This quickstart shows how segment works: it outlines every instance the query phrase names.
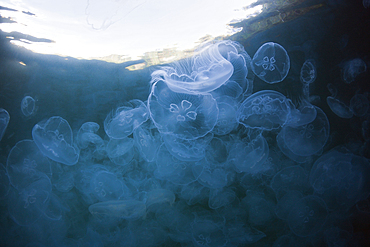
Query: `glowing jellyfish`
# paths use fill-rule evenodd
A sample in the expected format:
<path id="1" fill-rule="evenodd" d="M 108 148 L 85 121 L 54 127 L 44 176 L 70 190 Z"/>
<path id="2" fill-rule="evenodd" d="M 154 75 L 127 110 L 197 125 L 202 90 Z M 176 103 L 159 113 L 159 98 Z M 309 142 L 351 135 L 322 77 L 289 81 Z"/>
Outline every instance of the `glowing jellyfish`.
<path id="1" fill-rule="evenodd" d="M 324 201 L 320 198 L 316 196 L 313 195 L 304 197 L 297 201 L 291 209 L 287 219 L 289 227 L 294 234 L 301 237 L 305 237 L 313 235 L 319 232 L 325 223 L 328 215 L 327 207 Z"/>
<path id="2" fill-rule="evenodd" d="M 153 81 L 157 81 L 162 78 L 171 90 L 177 93 L 194 93 L 201 94 L 210 92 L 218 88 L 226 82 L 232 75 L 234 71 L 234 67 L 230 61 L 228 61 L 229 53 L 238 54 L 238 51 L 231 41 L 223 41 L 206 46 L 197 54 L 194 57 L 185 59 L 174 63 L 170 66 L 164 67 L 152 74 Z M 242 61 L 245 67 L 245 61 L 241 55 Z"/>
<path id="3" fill-rule="evenodd" d="M 46 175 L 51 176 L 52 173 L 49 160 L 38 148 L 34 141 L 30 140 L 22 140 L 17 143 L 11 150 L 8 156 L 6 169 L 9 176 L 10 183 L 17 189 L 21 189 L 27 187 L 33 182 Z"/>
<path id="4" fill-rule="evenodd" d="M 217 122 L 219 109 L 218 109 L 216 100 L 209 94 L 187 94 L 172 92 L 163 81 L 157 81 L 152 87 L 152 89 L 148 99 L 148 107 L 151 118 L 158 130 L 163 134 L 168 134 L 181 139 L 196 139 L 205 136 L 208 132 L 212 131 Z"/>
<path id="5" fill-rule="evenodd" d="M 351 60 L 350 60 L 345 63 L 343 68 L 342 71 L 342 77 L 345 83 L 350 83 L 354 81 L 358 75 L 365 72 L 367 69 L 366 63 L 361 59 L 360 58 L 356 58 Z"/>
<path id="6" fill-rule="evenodd" d="M 271 42 L 269 42 L 264 44 L 258 49 L 253 58 L 251 64 L 252 69 L 255 74 L 262 80 L 270 84 L 278 83 L 284 80 L 288 73 L 290 68 L 290 60 L 288 55 L 285 49 L 281 45 Z"/>
<path id="7" fill-rule="evenodd" d="M 350 101 L 350 108 L 354 115 L 360 117 L 365 116 L 368 111 L 369 107 L 369 101 L 367 97 L 363 94 L 357 94 L 353 96 Z"/>
<path id="8" fill-rule="evenodd" d="M 310 59 L 309 59 L 305 61 L 301 69 L 300 75 L 300 79 L 302 83 L 306 84 L 310 84 L 314 82 L 316 78 L 317 75 L 316 68 L 314 60 Z"/>
<path id="9" fill-rule="evenodd" d="M 353 113 L 348 106 L 341 101 L 331 96 L 328 96 L 327 99 L 327 103 L 332 111 L 339 117 L 342 118 L 351 118 L 353 117 Z"/>
<path id="10" fill-rule="evenodd" d="M 146 105 L 140 100 L 132 100 L 124 106 L 118 108 L 107 116 L 104 122 L 104 128 L 106 133 L 110 138 L 117 139 L 122 139 L 132 134 L 134 130 L 138 127 L 148 119 L 148 114 Z"/>
<path id="11" fill-rule="evenodd" d="M 72 129 L 66 120 L 58 116 L 54 116 L 46 120 L 41 121 L 33 127 L 32 134 L 33 139 L 36 144 L 42 153 L 49 158 L 55 161 L 68 165 L 72 165 L 76 164 L 79 158 L 79 150 L 74 146 L 73 141 Z"/>
<path id="12" fill-rule="evenodd" d="M 77 134 L 77 143 L 80 148 L 83 149 L 87 148 L 89 145 L 98 146 L 102 146 L 104 143 L 101 137 L 96 134 L 100 127 L 97 123 L 91 122 L 87 122 L 82 125 Z"/>
<path id="13" fill-rule="evenodd" d="M 285 96 L 278 92 L 270 90 L 264 90 L 258 92 L 251 95 L 245 100 L 242 103 L 237 111 L 237 118 L 238 122 L 242 124 L 248 128 L 254 128 L 264 130 L 269 130 L 276 129 L 286 124 L 290 120 L 290 116 L 291 110 L 295 108 L 291 101 L 285 97 Z"/>
<path id="14" fill-rule="evenodd" d="M 316 107 L 317 114 L 315 120 L 308 124 L 296 127 L 285 125 L 277 136 L 279 148 L 286 154 L 286 149 L 296 155 L 301 156 L 309 156 L 319 152 L 323 148 L 327 141 L 329 136 L 330 127 L 329 122 L 324 112 L 320 108 Z M 284 146 L 280 145 L 280 141 L 284 143 Z"/>
<path id="15" fill-rule="evenodd" d="M 9 122 L 10 118 L 9 113 L 4 109 L 0 108 L 0 142 L 5 132 Z"/>
<path id="16" fill-rule="evenodd" d="M 21 104 L 21 110 L 24 115 L 24 116 L 28 117 L 35 113 L 36 108 L 36 104 L 34 99 L 30 96 L 26 96 L 22 99 Z"/>

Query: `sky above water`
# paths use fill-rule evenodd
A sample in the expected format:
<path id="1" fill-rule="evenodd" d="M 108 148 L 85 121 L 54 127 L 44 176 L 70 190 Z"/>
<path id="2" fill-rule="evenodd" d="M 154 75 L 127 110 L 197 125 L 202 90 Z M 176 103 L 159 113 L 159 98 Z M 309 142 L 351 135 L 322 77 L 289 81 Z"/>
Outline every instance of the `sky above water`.
<path id="1" fill-rule="evenodd" d="M 235 0 L 229 1 L 219 0 L 98 0 L 0 0 L 0 6 L 14 9 L 19 11 L 0 10 L 0 15 L 5 18 L 9 17 L 17 23 L 0 23 L 0 29 L 5 32 L 15 31 L 41 38 L 52 39 L 54 43 L 12 41 L 13 43 L 24 47 L 38 53 L 49 54 L 54 54 L 88 59 L 116 54 L 135 59 L 141 57 L 145 52 L 162 50 L 168 48 L 182 50 L 193 48 L 201 38 L 207 35 L 214 37 L 231 35 L 240 30 L 232 29 L 228 24 L 239 21 L 260 13 L 262 7 L 245 8 L 257 0 Z"/>

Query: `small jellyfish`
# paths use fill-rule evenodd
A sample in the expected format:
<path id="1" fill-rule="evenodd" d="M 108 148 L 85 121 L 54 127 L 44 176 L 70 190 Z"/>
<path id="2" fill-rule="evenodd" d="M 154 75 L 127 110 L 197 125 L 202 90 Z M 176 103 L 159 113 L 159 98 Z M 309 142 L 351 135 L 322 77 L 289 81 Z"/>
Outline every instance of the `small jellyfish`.
<path id="1" fill-rule="evenodd" d="M 133 158 L 135 154 L 134 147 L 134 139 L 129 137 L 125 137 L 127 138 L 119 139 L 110 139 L 106 147 L 107 154 L 110 160 L 117 165 L 125 166 L 128 165 Z"/>
<path id="2" fill-rule="evenodd" d="M 296 155 L 301 156 L 309 156 L 317 153 L 323 148 L 327 141 L 329 136 L 330 127 L 329 122 L 327 118 L 325 113 L 319 108 L 315 107 L 317 112 L 316 117 L 313 121 L 305 125 L 300 126 L 296 127 L 287 125 L 283 127 L 277 137 L 279 147 L 286 155 L 285 148 L 286 148 L 290 151 Z M 281 140 L 284 144 L 284 146 L 280 145 Z M 281 139 L 280 142 L 278 139 Z"/>
<path id="3" fill-rule="evenodd" d="M 148 100 L 148 107 L 151 119 L 161 134 L 167 134 L 172 135 L 177 138 L 190 140 L 205 136 L 208 132 L 212 131 L 217 122 L 219 110 L 215 99 L 209 94 L 191 94 L 177 93 L 170 90 L 164 81 L 160 80 L 153 85 Z"/>
<path id="4" fill-rule="evenodd" d="M 110 172 L 106 171 L 99 171 L 94 174 L 91 179 L 91 193 L 100 201 L 106 201 L 122 199 L 123 197 L 127 197 L 128 188 L 126 186 L 123 182 L 124 181 L 119 180 L 116 175 Z"/>
<path id="5" fill-rule="evenodd" d="M 300 79 L 302 83 L 306 84 L 310 84 L 314 82 L 316 78 L 317 74 L 314 60 L 310 59 L 309 59 L 305 61 L 301 69 L 300 75 Z"/>
<path id="6" fill-rule="evenodd" d="M 104 129 L 106 133 L 110 138 L 117 139 L 122 139 L 132 134 L 134 130 L 138 127 L 148 119 L 148 113 L 146 105 L 141 101 L 136 99 L 129 102 L 124 106 L 118 108 L 107 116 L 104 122 Z"/>
<path id="7" fill-rule="evenodd" d="M 269 42 L 264 44 L 258 49 L 253 58 L 251 64 L 252 69 L 255 74 L 262 80 L 270 84 L 278 83 L 284 80 L 288 73 L 290 68 L 290 60 L 288 55 L 285 49 L 281 45 L 271 42 Z"/>
<path id="8" fill-rule="evenodd" d="M 280 127 L 285 125 L 290 119 L 290 115 L 291 111 L 295 108 L 292 102 L 279 92 L 270 90 L 263 90 L 249 96 L 249 97 L 242 102 L 237 112 L 237 118 L 238 122 L 242 124 L 246 127 L 255 129 L 266 130 L 278 129 Z"/>
<path id="9" fill-rule="evenodd" d="M 370 6 L 370 0 L 363 0 L 363 4 L 364 8 L 369 8 Z"/>
<path id="10" fill-rule="evenodd" d="M 317 196 L 312 195 L 304 197 L 297 201 L 291 209 L 287 219 L 289 227 L 294 234 L 301 237 L 305 237 L 313 235 L 319 232 L 325 223 L 328 215 L 328 211 L 327 207 L 325 203 L 321 198 Z"/>
<path id="11" fill-rule="evenodd" d="M 100 127 L 97 123 L 93 122 L 87 122 L 82 125 L 77 134 L 77 142 L 78 146 L 82 149 L 89 147 L 89 145 L 96 146 L 102 146 L 104 143 L 101 137 L 96 134 Z"/>
<path id="12" fill-rule="evenodd" d="M 350 101 L 350 108 L 354 115 L 360 117 L 361 117 L 365 116 L 368 111 L 369 107 L 369 101 L 367 97 L 363 94 L 357 94 L 353 96 Z"/>
<path id="13" fill-rule="evenodd" d="M 69 124 L 66 120 L 59 116 L 55 116 L 45 120 L 41 121 L 34 126 L 32 130 L 32 136 L 34 141 L 42 153 L 46 156 L 55 161 L 68 165 L 73 165 L 77 163 L 79 158 L 79 150 L 74 146 L 73 141 L 73 137 L 72 130 Z"/>
<path id="14" fill-rule="evenodd" d="M 10 118 L 9 113 L 4 109 L 0 108 L 0 142 L 5 132 L 9 122 Z"/>
<path id="15" fill-rule="evenodd" d="M 342 71 L 342 79 L 343 79 L 345 83 L 350 83 L 354 81 L 358 75 L 365 72 L 367 69 L 366 63 L 361 59 L 360 58 L 357 58 L 350 60 L 345 63 L 343 68 Z"/>
<path id="16" fill-rule="evenodd" d="M 328 96 L 327 99 L 327 103 L 332 111 L 339 117 L 342 118 L 351 118 L 353 117 L 353 113 L 349 107 L 341 101 L 331 96 Z"/>
<path id="17" fill-rule="evenodd" d="M 94 216 L 104 216 L 108 217 L 124 219 L 129 220 L 137 220 L 144 217 L 146 213 L 146 206 L 144 202 L 130 199 L 128 200 L 114 200 L 96 203 L 89 206 L 89 212 Z"/>
<path id="18" fill-rule="evenodd" d="M 24 115 L 24 116 L 28 117 L 34 114 L 36 110 L 36 103 L 34 99 L 30 96 L 26 96 L 22 99 L 21 104 L 21 110 Z"/>

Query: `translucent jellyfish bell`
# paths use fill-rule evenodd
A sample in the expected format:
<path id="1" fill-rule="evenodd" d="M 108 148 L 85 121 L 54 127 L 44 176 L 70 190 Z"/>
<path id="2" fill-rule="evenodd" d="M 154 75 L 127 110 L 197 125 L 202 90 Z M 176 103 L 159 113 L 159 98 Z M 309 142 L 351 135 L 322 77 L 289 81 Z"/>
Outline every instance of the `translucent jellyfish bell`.
<path id="1" fill-rule="evenodd" d="M 4 109 L 0 108 L 0 142 L 2 138 L 8 125 L 10 118 L 9 113 Z"/>
<path id="2" fill-rule="evenodd" d="M 358 75 L 365 72 L 367 70 L 367 66 L 365 62 L 361 59 L 360 58 L 357 58 L 350 60 L 345 63 L 343 68 L 342 71 L 342 77 L 345 83 L 350 83 L 354 81 Z"/>
<path id="3" fill-rule="evenodd" d="M 313 59 L 309 59 L 305 61 L 301 69 L 300 75 L 300 79 L 302 83 L 306 84 L 310 84 L 314 82 L 316 78 L 317 74 L 314 60 Z"/>
<path id="4" fill-rule="evenodd" d="M 34 99 L 30 96 L 26 96 L 22 99 L 21 104 L 21 110 L 24 115 L 24 116 L 28 117 L 34 114 L 36 110 L 36 103 Z"/>
<path id="5" fill-rule="evenodd" d="M 270 90 L 264 90 L 253 94 L 244 100 L 237 111 L 237 118 L 238 122 L 242 124 L 248 128 L 254 128 L 264 130 L 269 130 L 276 129 L 286 124 L 290 120 L 290 116 L 291 110 L 295 108 L 291 101 L 285 97 L 285 96 L 278 92 Z"/>
<path id="6" fill-rule="evenodd" d="M 365 116 L 368 111 L 369 107 L 369 101 L 367 97 L 363 94 L 357 94 L 353 96 L 350 101 L 350 108 L 354 115 L 360 117 Z"/>
<path id="7" fill-rule="evenodd" d="M 76 164 L 79 158 L 79 150 L 74 147 L 73 140 L 72 130 L 68 122 L 60 116 L 55 116 L 40 122 L 33 127 L 32 134 L 33 139 L 36 144 L 42 153 L 49 158 L 55 161 L 68 165 L 72 165 Z"/>
<path id="8" fill-rule="evenodd" d="M 164 81 L 160 80 L 153 85 L 148 100 L 148 108 L 152 120 L 160 133 L 172 135 L 177 138 L 190 140 L 205 136 L 208 132 L 212 131 L 217 122 L 219 109 L 218 109 L 216 100 L 209 94 L 187 94 L 172 92 Z"/>
<path id="9" fill-rule="evenodd" d="M 341 101 L 331 96 L 328 96 L 327 99 L 327 103 L 332 111 L 338 116 L 341 118 L 351 118 L 353 117 L 353 113 L 348 106 Z"/>
<path id="10" fill-rule="evenodd" d="M 218 88 L 228 80 L 232 75 L 234 71 L 233 65 L 227 60 L 229 52 L 239 53 L 231 41 L 222 41 L 217 43 L 207 46 L 195 56 L 172 64 L 172 66 L 165 67 L 151 75 L 155 81 L 158 77 L 162 76 L 168 87 L 173 91 L 179 93 L 207 93 Z"/>
<path id="11" fill-rule="evenodd" d="M 262 80 L 270 84 L 278 83 L 284 80 L 288 73 L 290 68 L 290 60 L 288 55 L 285 49 L 281 45 L 271 42 L 269 42 L 262 45 L 257 51 L 254 56 L 252 60 L 251 65 L 253 71 L 256 75 L 258 77 Z"/>

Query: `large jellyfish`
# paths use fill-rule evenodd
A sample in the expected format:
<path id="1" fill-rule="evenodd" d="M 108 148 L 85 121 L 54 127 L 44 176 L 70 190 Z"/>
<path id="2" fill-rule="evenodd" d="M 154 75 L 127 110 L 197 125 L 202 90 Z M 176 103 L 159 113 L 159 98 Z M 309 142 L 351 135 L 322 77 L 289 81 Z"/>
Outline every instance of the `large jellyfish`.
<path id="1" fill-rule="evenodd" d="M 164 81 L 160 80 L 154 84 L 148 99 L 148 107 L 150 114 L 150 116 L 158 130 L 163 134 L 167 134 L 172 135 L 177 138 L 186 139 L 196 139 L 205 136 L 208 132 L 212 131 L 217 122 L 219 109 L 218 109 L 216 100 L 209 94 L 187 94 L 174 92 L 168 87 Z"/>
<path id="2" fill-rule="evenodd" d="M 255 74 L 262 80 L 270 84 L 278 83 L 284 80 L 288 73 L 290 68 L 290 60 L 288 55 L 285 49 L 281 45 L 271 42 L 269 42 L 264 44 L 258 49 L 253 58 L 251 64 L 252 69 Z"/>
<path id="3" fill-rule="evenodd" d="M 68 165 L 72 165 L 76 164 L 79 158 L 79 150 L 74 146 L 73 141 L 72 130 L 70 126 L 66 120 L 58 116 L 54 116 L 46 120 L 41 121 L 33 127 L 32 134 L 34 141 L 42 153 L 46 156 L 55 161 Z"/>

